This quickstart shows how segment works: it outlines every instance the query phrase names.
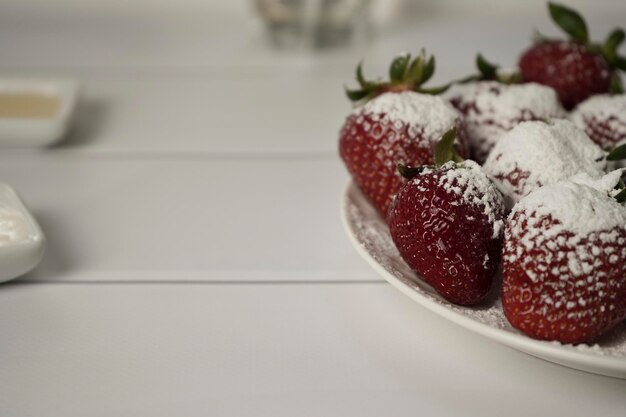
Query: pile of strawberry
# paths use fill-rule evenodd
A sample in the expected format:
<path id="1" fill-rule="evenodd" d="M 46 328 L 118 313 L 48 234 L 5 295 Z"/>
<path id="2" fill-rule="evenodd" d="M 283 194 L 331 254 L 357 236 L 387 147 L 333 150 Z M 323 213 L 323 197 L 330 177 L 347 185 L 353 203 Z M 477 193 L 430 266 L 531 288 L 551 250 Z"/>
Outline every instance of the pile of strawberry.
<path id="1" fill-rule="evenodd" d="M 591 341 L 626 318 L 626 190 L 616 161 L 626 159 L 626 96 L 622 90 L 619 70 L 626 71 L 626 59 L 616 52 L 625 36 L 623 30 L 615 29 L 601 46 L 590 42 L 585 21 L 575 10 L 549 2 L 549 11 L 554 21 L 571 36 L 568 40 L 540 39 L 520 56 L 518 72 L 505 74 L 479 55 L 476 62 L 480 73 L 442 87 L 424 88 L 436 69 L 434 57 L 402 55 L 394 59 L 389 70 L 389 81 L 367 81 L 359 64 L 356 74 L 359 89 L 346 91 L 356 106 L 340 130 L 339 153 L 356 184 L 387 222 L 394 243 L 407 264 L 445 299 L 459 305 L 477 305 L 484 300 L 497 279 L 502 279 L 501 302 L 510 324 L 533 338 L 577 344 Z"/>

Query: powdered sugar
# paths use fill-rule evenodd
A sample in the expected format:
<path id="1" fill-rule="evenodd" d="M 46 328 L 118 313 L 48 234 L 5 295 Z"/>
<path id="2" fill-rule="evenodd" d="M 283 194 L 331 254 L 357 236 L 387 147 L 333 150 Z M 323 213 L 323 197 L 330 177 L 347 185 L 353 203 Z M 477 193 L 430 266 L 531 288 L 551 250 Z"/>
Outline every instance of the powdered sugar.
<path id="1" fill-rule="evenodd" d="M 383 94 L 371 100 L 362 106 L 355 109 L 352 113 L 357 115 L 368 114 L 376 121 L 378 117 L 388 118 L 389 123 L 399 123 L 408 125 L 410 137 L 419 137 L 423 140 L 428 141 L 436 140 L 457 123 L 461 116 L 451 105 L 438 96 L 417 93 L 410 91 L 397 93 L 391 92 Z"/>
<path id="2" fill-rule="evenodd" d="M 493 228 L 493 238 L 497 238 L 501 236 L 504 226 L 503 220 L 501 219 L 504 205 L 502 196 L 491 181 L 487 177 L 481 167 L 474 161 L 468 160 L 461 163 L 449 162 L 440 168 L 443 173 L 439 180 L 439 185 L 450 193 L 454 193 L 461 196 L 462 201 L 473 206 L 482 208 L 483 212 L 487 217 Z M 432 172 L 432 169 L 425 169 L 421 174 Z"/>
<path id="3" fill-rule="evenodd" d="M 593 178 L 599 178 L 603 175 L 606 165 L 605 152 L 592 142 L 583 131 L 567 120 L 552 120 L 547 122 L 535 121 L 523 122 L 502 136 L 493 149 L 484 166 L 485 171 L 498 187 L 511 201 L 515 202 L 541 186 L 567 179 L 579 173 L 583 173 Z"/>
<path id="4" fill-rule="evenodd" d="M 608 149 L 613 147 L 620 142 L 626 140 L 626 94 L 614 95 L 603 94 L 605 95 L 595 95 L 578 105 L 570 114 L 570 118 L 576 126 L 583 130 L 585 130 L 590 137 L 603 148 Z"/>
<path id="5" fill-rule="evenodd" d="M 529 83 L 513 85 L 506 85 L 493 81 L 483 81 L 464 84 L 456 84 L 451 87 L 445 96 L 465 115 L 465 124 L 469 137 L 472 150 L 479 161 L 484 161 L 493 146 L 500 136 L 522 121 L 565 117 L 566 113 L 559 103 L 556 93 L 552 88 L 534 83 Z"/>
<path id="6" fill-rule="evenodd" d="M 571 177 L 569 181 L 570 181 L 576 184 L 586 185 L 613 197 L 621 191 L 615 188 L 616 186 L 623 175 L 625 168 L 618 168 L 604 175 L 600 178 L 594 178 L 585 173 L 580 173 Z"/>
<path id="7" fill-rule="evenodd" d="M 538 227 L 534 228 L 529 225 L 526 232 L 528 240 L 532 240 L 532 233 L 542 233 L 547 240 L 552 236 L 556 236 L 565 231 L 572 233 L 574 239 L 586 238 L 593 232 L 608 232 L 606 238 L 611 239 L 611 231 L 617 228 L 626 228 L 626 208 L 610 196 L 620 178 L 621 170 L 617 170 L 596 180 L 585 174 L 580 174 L 566 181 L 548 185 L 540 188 L 521 200 L 512 210 L 509 219 L 517 212 L 536 213 L 538 218 L 545 216 L 550 216 L 559 222 L 559 226 L 554 226 L 547 232 Z"/>
<path id="8" fill-rule="evenodd" d="M 537 281 L 541 278 L 530 272 L 533 268 L 525 265 L 532 262 L 538 269 L 555 276 L 560 276 L 562 280 L 573 280 L 582 279 L 581 285 L 590 286 L 603 277 L 604 272 L 597 267 L 602 265 L 598 257 L 603 254 L 609 264 L 615 264 L 626 256 L 626 249 L 621 249 L 626 242 L 624 238 L 626 231 L 626 208 L 610 196 L 620 177 L 622 170 L 616 170 L 596 181 L 585 174 L 575 176 L 571 180 L 545 186 L 540 188 L 521 200 L 513 209 L 508 218 L 504 258 L 504 262 L 521 262 L 531 281 Z M 547 247 L 548 251 L 536 258 L 524 255 L 542 247 Z M 589 291 L 605 291 L 602 287 L 589 289 Z M 559 269 L 553 266 L 559 264 Z"/>

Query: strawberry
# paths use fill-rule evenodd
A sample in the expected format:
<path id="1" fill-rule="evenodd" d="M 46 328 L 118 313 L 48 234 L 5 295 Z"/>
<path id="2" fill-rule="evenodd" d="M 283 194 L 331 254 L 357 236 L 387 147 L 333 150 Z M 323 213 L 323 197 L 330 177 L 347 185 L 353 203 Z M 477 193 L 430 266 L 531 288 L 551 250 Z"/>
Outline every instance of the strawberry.
<path id="1" fill-rule="evenodd" d="M 585 133 L 568 120 L 555 120 L 522 122 L 505 134 L 498 140 L 483 167 L 487 174 L 505 196 L 509 207 L 534 190 L 542 186 L 567 179 L 579 173 L 585 173 L 594 178 L 600 178 L 605 172 L 607 154 L 587 137 Z"/>
<path id="2" fill-rule="evenodd" d="M 442 89 L 426 90 L 421 88 L 421 84 L 430 78 L 434 70 L 434 58 L 428 60 L 423 54 L 411 61 L 408 55 L 398 57 L 391 63 L 390 74 L 391 82 L 368 82 L 363 78 L 360 64 L 357 69 L 357 78 L 362 90 L 348 90 L 347 94 L 354 101 L 368 100 L 364 104 L 356 108 L 347 118 L 340 132 L 339 143 L 339 153 L 354 181 L 382 215 L 386 217 L 392 197 L 402 186 L 403 180 L 396 170 L 396 164 L 423 165 L 433 163 L 433 150 L 438 138 L 451 128 L 456 126 L 459 131 L 458 152 L 466 156 L 465 138 L 460 114 L 448 103 L 441 98 L 427 93 L 440 92 Z"/>
<path id="3" fill-rule="evenodd" d="M 592 97 L 579 104 L 570 115 L 570 119 L 581 129 L 585 131 L 590 138 L 603 149 L 610 150 L 619 145 L 626 142 L 626 94 L 619 94 L 617 95 L 600 95 Z"/>
<path id="4" fill-rule="evenodd" d="M 512 326 L 534 338 L 575 344 L 591 341 L 626 317 L 626 263 L 622 262 L 626 254 L 626 209 L 619 203 L 626 198 L 624 191 L 613 199 L 610 195 L 621 174 L 619 169 L 596 181 L 582 174 L 569 181 L 544 186 L 521 200 L 514 208 L 507 221 L 504 240 L 502 302 L 505 314 Z"/>
<path id="5" fill-rule="evenodd" d="M 525 81 L 543 84 L 551 87 L 556 90 L 563 105 L 567 110 L 571 109 L 578 103 L 595 94 L 605 93 L 609 91 L 613 73 L 608 63 L 599 55 L 589 50 L 588 46 L 572 41 L 549 41 L 534 46 L 525 52 L 520 59 L 519 64 L 521 73 Z"/>
<path id="6" fill-rule="evenodd" d="M 486 159 L 492 147 L 500 136 L 522 121 L 533 120 L 540 120 L 556 117 L 565 117 L 565 111 L 562 107 L 554 90 L 549 87 L 534 83 L 519 84 L 519 74 L 500 72 L 498 66 L 487 61 L 482 55 L 478 54 L 476 58 L 476 65 L 479 73 L 461 80 L 455 84 L 446 92 L 445 96 L 455 108 L 463 114 L 471 153 L 474 160 L 482 164 Z"/>
<path id="7" fill-rule="evenodd" d="M 565 117 L 565 112 L 559 103 L 557 95 L 551 88 L 535 83 L 508 85 L 493 81 L 478 81 L 465 84 L 454 85 L 446 95 L 453 106 L 463 114 L 470 146 L 474 159 L 480 163 L 484 163 L 489 153 L 499 137 L 521 122 L 531 120 L 541 120 L 552 118 Z"/>
<path id="8" fill-rule="evenodd" d="M 435 167 L 408 168 L 400 164 L 399 169 L 409 180 L 396 195 L 391 206 L 388 220 L 391 236 L 402 257 L 413 270 L 445 299 L 455 304 L 468 305 L 479 303 L 488 293 L 498 268 L 501 250 L 501 239 L 505 209 L 501 195 L 474 161 L 454 162 L 461 159 L 454 157 L 451 149 L 455 134 L 453 130 L 445 134 L 437 148 Z"/>
<path id="9" fill-rule="evenodd" d="M 616 69 L 626 70 L 626 58 L 617 55 L 617 49 L 624 38 L 624 32 L 620 29 L 613 30 L 603 45 L 592 44 L 589 40 L 587 26 L 582 16 L 572 9 L 549 2 L 549 12 L 554 22 L 571 36 L 569 40 L 552 40 L 544 38 L 524 52 L 519 61 L 519 67 L 521 75 L 524 81 L 535 82 L 549 86 L 556 90 L 563 105 L 568 110 L 592 95 L 621 90 L 621 82 Z"/>

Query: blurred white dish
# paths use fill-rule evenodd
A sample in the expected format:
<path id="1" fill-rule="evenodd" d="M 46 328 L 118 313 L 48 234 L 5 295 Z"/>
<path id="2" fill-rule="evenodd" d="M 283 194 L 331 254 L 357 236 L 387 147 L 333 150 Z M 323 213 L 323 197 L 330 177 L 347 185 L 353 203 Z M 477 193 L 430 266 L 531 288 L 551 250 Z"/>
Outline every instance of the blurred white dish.
<path id="1" fill-rule="evenodd" d="M 44 112 L 37 116 L 31 116 L 0 115 L 0 147 L 37 147 L 46 146 L 56 143 L 67 133 L 76 105 L 78 94 L 78 82 L 68 79 L 0 78 L 0 95 L 16 96 L 21 95 L 30 96 L 31 101 L 37 97 L 48 98 L 48 115 Z M 24 99 L 19 105 L 24 108 Z"/>
<path id="2" fill-rule="evenodd" d="M 442 299 L 430 286 L 418 279 L 415 274 L 403 260 L 394 245 L 386 224 L 356 186 L 351 182 L 344 192 L 341 211 L 342 219 L 348 235 L 357 251 L 370 265 L 390 283 L 410 298 L 437 314 L 469 330 L 531 355 L 569 367 L 603 375 L 626 379 L 626 324 L 623 323 L 592 345 L 563 345 L 557 342 L 547 342 L 532 339 L 520 333 L 509 325 L 504 315 L 499 299 L 494 296 L 482 306 L 469 308 L 454 305 Z"/>
<path id="3" fill-rule="evenodd" d="M 33 269 L 42 259 L 45 248 L 45 237 L 36 221 L 12 187 L 0 182 L 0 283 L 24 274 Z"/>

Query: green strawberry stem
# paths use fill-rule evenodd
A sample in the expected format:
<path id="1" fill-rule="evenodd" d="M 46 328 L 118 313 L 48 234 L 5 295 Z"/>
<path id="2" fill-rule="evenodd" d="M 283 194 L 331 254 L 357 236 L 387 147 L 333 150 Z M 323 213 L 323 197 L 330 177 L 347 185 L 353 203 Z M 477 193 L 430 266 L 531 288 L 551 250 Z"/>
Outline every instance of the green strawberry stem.
<path id="1" fill-rule="evenodd" d="M 423 88 L 422 85 L 426 83 L 433 75 L 435 70 L 435 60 L 434 56 L 427 57 L 423 49 L 420 54 L 411 60 L 411 54 L 404 54 L 394 58 L 389 68 L 389 81 L 367 81 L 363 75 L 362 62 L 359 63 L 356 70 L 356 80 L 359 85 L 358 89 L 345 89 L 346 94 L 349 99 L 354 102 L 359 102 L 366 101 L 386 92 L 393 91 L 397 92 L 404 91 L 413 91 L 428 94 L 439 94 L 445 91 L 449 86 L 449 84 L 432 88 Z"/>

